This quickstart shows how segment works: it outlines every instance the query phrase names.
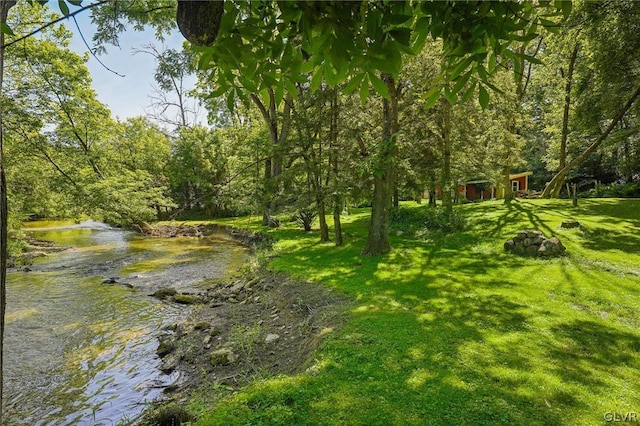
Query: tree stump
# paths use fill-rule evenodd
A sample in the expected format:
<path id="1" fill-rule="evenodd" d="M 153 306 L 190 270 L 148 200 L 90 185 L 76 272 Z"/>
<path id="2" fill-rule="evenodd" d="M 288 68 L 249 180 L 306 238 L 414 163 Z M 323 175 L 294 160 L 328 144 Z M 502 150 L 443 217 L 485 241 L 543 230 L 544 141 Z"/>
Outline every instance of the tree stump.
<path id="1" fill-rule="evenodd" d="M 582 225 L 577 221 L 563 221 L 561 224 L 561 228 L 565 229 L 569 229 L 578 228 Z"/>

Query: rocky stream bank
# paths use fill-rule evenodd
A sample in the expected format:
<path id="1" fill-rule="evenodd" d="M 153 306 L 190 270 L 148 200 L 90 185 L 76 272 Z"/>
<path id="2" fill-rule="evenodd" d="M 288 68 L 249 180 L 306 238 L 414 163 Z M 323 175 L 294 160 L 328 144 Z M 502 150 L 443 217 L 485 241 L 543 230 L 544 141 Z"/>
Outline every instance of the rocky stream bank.
<path id="1" fill-rule="evenodd" d="M 179 372 L 179 379 L 165 391 L 166 398 L 148 412 L 140 424 L 165 424 L 178 425 L 192 418 L 182 407 L 196 394 L 216 392 L 213 398 L 238 389 L 258 378 L 301 372 L 309 366 L 313 353 L 325 335 L 333 332 L 341 323 L 348 305 L 347 298 L 321 285 L 293 279 L 260 267 L 240 277 L 224 282 L 213 282 L 210 288 L 197 294 L 182 294 L 170 288 L 155 291 L 154 296 L 168 302 L 193 304 L 195 308 L 188 321 L 166 327 L 159 336 L 158 354 L 162 359 L 162 369 L 166 374 Z M 155 227 L 146 234 L 160 236 L 204 236 L 223 229 L 236 240 L 254 248 L 271 243 L 265 237 L 242 230 L 208 225 L 188 226 L 182 225 L 178 227 Z"/>

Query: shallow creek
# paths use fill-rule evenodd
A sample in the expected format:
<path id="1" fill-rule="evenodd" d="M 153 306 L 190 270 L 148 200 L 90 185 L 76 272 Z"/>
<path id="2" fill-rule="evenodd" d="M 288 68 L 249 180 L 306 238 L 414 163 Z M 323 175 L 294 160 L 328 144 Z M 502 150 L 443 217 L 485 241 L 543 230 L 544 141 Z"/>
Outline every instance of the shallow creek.
<path id="1" fill-rule="evenodd" d="M 223 234 L 205 238 L 147 238 L 94 222 L 75 224 L 51 222 L 30 222 L 27 229 L 36 238 L 51 240 L 70 249 L 39 259 L 26 270 L 9 271 L 5 345 L 5 423 L 13 425 L 111 425 L 124 424 L 140 415 L 148 403 L 160 397 L 164 389 L 179 379 L 176 375 L 165 375 L 159 371 L 160 361 L 155 352 L 158 344 L 157 337 L 163 327 L 186 318 L 191 308 L 157 300 L 149 295 L 159 288 L 172 287 L 181 292 L 197 292 L 203 280 L 224 279 L 236 273 L 247 258 L 247 250 Z M 105 285 L 102 281 L 114 277 L 117 284 Z"/>

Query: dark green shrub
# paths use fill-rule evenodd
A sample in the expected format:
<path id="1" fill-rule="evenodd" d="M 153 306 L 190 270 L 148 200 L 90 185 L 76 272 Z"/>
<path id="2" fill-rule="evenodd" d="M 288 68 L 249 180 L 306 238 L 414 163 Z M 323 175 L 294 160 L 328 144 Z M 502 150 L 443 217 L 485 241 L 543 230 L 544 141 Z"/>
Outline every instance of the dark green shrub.
<path id="1" fill-rule="evenodd" d="M 312 210 L 300 210 L 295 216 L 296 223 L 300 226 L 307 232 L 311 231 L 311 227 L 317 216 L 316 212 Z"/>
<path id="2" fill-rule="evenodd" d="M 412 233 L 425 230 L 434 232 L 451 233 L 463 230 L 466 222 L 464 217 L 458 210 L 454 210 L 449 217 L 447 217 L 446 210 L 442 207 L 427 206 L 426 208 L 399 208 L 391 210 L 390 217 L 390 224 L 392 228 Z"/>
<path id="3" fill-rule="evenodd" d="M 636 182 L 632 182 L 624 184 L 614 183 L 602 185 L 603 184 L 598 185 L 594 188 L 586 192 L 586 196 L 592 198 L 633 198 L 640 197 L 640 181 Z"/>

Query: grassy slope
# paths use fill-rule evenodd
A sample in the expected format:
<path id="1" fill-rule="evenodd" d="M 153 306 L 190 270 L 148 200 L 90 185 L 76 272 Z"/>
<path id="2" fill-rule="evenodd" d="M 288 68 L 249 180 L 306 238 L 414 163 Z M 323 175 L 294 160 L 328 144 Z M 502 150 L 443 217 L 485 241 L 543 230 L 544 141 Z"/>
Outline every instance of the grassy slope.
<path id="1" fill-rule="evenodd" d="M 368 210 L 358 211 L 345 219 L 346 245 L 340 248 L 317 243 L 317 233 L 307 234 L 288 226 L 272 233 L 279 241 L 276 247 L 280 255 L 269 267 L 323 283 L 349 295 L 355 302 L 345 327 L 327 338 L 311 368 L 305 374 L 262 381 L 238 394 L 226 397 L 198 421 L 201 425 L 236 424 L 338 425 L 509 424 L 603 424 L 605 412 L 640 412 L 640 200 L 580 200 L 580 207 L 572 210 L 567 201 L 516 201 L 510 206 L 492 202 L 461 206 L 472 222 L 468 230 L 431 243 L 394 235 L 392 255 L 379 258 L 364 258 L 358 255 L 365 241 Z M 561 238 L 570 255 L 551 260 L 517 258 L 502 251 L 502 243 L 521 228 L 534 228 Z M 559 230 L 560 221 L 571 218 L 585 224 L 585 230 Z M 237 226 L 258 229 L 257 222 L 246 218 L 231 222 Z"/>

